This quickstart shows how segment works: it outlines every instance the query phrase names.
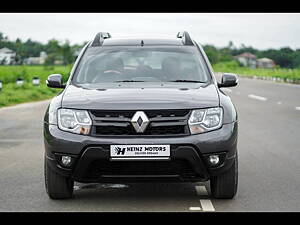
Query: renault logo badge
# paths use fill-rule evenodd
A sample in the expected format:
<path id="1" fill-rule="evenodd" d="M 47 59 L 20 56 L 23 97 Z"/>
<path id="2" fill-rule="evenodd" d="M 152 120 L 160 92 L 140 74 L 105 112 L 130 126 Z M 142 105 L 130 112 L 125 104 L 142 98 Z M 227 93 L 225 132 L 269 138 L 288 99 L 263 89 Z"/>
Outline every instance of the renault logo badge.
<path id="1" fill-rule="evenodd" d="M 142 111 L 137 111 L 134 115 L 131 120 L 131 122 L 137 133 L 143 133 L 147 127 L 149 123 L 149 120 L 146 114 Z"/>

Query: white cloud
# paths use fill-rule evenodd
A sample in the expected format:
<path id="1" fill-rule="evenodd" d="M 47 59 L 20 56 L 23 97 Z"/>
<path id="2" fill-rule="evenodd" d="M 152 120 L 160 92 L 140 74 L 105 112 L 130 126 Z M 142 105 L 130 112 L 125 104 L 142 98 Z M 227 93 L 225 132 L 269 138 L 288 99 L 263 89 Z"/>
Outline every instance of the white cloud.
<path id="1" fill-rule="evenodd" d="M 15 39 L 19 37 L 23 40 L 30 38 L 44 43 L 53 37 L 62 41 L 68 39 L 72 44 L 79 43 L 92 39 L 97 32 L 102 31 L 107 31 L 111 33 L 113 37 L 124 36 L 154 36 L 175 37 L 178 31 L 185 30 L 189 31 L 193 38 L 203 44 L 213 44 L 220 47 L 227 45 L 231 39 L 237 47 L 243 43 L 248 46 L 252 46 L 259 49 L 276 48 L 287 46 L 294 48 L 300 48 L 300 28 L 299 24 L 300 18 L 300 14 L 295 14 L 255 13 L 251 14 L 245 13 L 141 13 L 0 13 L 0 31 L 9 36 L 10 39 Z"/>

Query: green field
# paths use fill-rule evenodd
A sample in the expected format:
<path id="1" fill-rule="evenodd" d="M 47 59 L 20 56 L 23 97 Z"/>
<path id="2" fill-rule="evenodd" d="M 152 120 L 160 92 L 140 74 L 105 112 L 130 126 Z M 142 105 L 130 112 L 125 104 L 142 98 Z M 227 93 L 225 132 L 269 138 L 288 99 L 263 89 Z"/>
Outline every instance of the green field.
<path id="1" fill-rule="evenodd" d="M 49 74 L 58 73 L 63 75 L 64 82 L 67 81 L 71 69 L 71 65 L 67 66 L 52 66 L 48 67 L 42 66 L 0 66 L 0 79 L 4 85 L 0 93 L 0 107 L 12 105 L 25 102 L 41 100 L 51 98 L 61 91 L 61 89 L 51 89 L 46 86 L 45 81 Z M 252 69 L 244 67 L 240 67 L 236 62 L 224 62 L 213 65 L 214 71 L 217 72 L 222 72 L 235 73 L 241 76 L 252 76 L 275 77 L 294 82 L 300 82 L 300 69 Z M 32 78 L 36 76 L 40 78 L 40 86 L 32 86 Z M 23 86 L 19 87 L 16 84 L 16 78 L 22 78 L 26 81 Z"/>
<path id="2" fill-rule="evenodd" d="M 53 66 L 49 67 L 39 66 L 0 66 L 0 79 L 3 83 L 3 87 L 0 93 L 0 107 L 12 105 L 25 102 L 42 100 L 50 98 L 55 95 L 61 91 L 61 89 L 56 89 L 48 88 L 45 83 L 46 78 L 51 74 L 55 73 L 59 73 L 63 75 L 63 79 L 66 81 L 69 75 L 70 69 L 71 71 L 71 66 Z M 40 86 L 32 86 L 32 77 L 40 77 Z M 16 86 L 16 78 L 23 78 L 25 82 L 23 86 Z"/>
<path id="3" fill-rule="evenodd" d="M 215 72 L 224 72 L 233 73 L 237 74 L 241 76 L 248 76 L 267 77 L 271 77 L 280 78 L 286 81 L 288 80 L 292 82 L 297 82 L 297 84 L 300 80 L 300 69 L 288 69 L 282 68 L 266 69 L 256 68 L 258 69 L 253 69 L 239 66 L 237 62 L 233 61 L 229 62 L 218 63 L 212 66 Z"/>

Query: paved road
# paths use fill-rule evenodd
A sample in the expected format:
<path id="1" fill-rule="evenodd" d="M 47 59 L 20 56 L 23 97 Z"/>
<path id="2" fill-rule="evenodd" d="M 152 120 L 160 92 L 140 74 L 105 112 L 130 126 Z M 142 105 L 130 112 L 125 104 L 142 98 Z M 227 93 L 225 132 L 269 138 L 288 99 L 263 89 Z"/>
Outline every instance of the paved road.
<path id="1" fill-rule="evenodd" d="M 44 186 L 43 167 L 43 152 L 42 125 L 43 115 L 49 101 L 26 104 L 0 109 L 0 211 L 149 211 L 280 211 L 300 211 L 300 85 L 281 84 L 268 81 L 255 80 L 240 78 L 240 83 L 238 87 L 223 90 L 232 97 L 239 114 L 239 186 L 237 196 L 232 200 L 211 200 L 208 182 L 204 183 L 170 184 L 105 184 L 101 185 L 93 184 L 86 185 L 75 183 L 75 198 L 70 200 L 56 201 L 50 200 L 46 194 Z"/>

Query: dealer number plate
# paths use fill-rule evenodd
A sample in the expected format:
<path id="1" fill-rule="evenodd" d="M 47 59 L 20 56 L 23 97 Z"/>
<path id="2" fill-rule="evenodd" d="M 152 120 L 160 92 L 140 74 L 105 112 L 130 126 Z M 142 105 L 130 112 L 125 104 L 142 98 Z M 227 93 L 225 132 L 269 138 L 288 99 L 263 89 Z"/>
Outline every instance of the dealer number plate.
<path id="1" fill-rule="evenodd" d="M 111 145 L 110 148 L 110 156 L 115 158 L 116 157 L 169 157 L 170 155 L 170 145 Z"/>

